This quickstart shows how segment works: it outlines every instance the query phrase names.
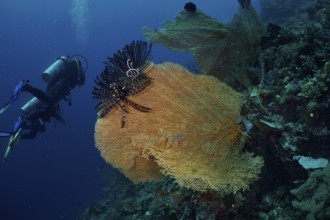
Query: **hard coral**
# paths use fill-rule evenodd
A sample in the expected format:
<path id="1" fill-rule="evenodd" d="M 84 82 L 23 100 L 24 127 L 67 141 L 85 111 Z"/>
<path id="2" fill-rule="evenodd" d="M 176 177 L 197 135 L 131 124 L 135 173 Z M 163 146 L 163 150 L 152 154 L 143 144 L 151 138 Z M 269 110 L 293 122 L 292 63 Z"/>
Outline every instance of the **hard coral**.
<path id="1" fill-rule="evenodd" d="M 308 179 L 301 185 L 298 188 L 291 190 L 291 193 L 295 195 L 296 199 L 292 201 L 292 206 L 301 211 L 300 213 L 301 215 L 305 214 L 307 219 L 329 219 L 329 213 L 330 183 L 330 166 L 328 165 L 322 170 L 316 170 L 311 173 Z"/>
<path id="2" fill-rule="evenodd" d="M 236 121 L 240 116 L 240 111 L 242 104 L 242 96 L 226 85 L 213 77 L 204 75 L 193 75 L 181 66 L 169 63 L 150 66 L 145 72 L 147 76 L 153 79 L 151 84 L 147 89 L 131 98 L 135 102 L 153 109 L 148 114 L 144 113 L 131 108 L 124 128 L 120 127 L 121 114 L 120 107 L 116 108 L 103 118 L 99 118 L 96 124 L 95 133 L 96 144 L 105 160 L 120 170 L 135 183 L 159 179 L 164 174 L 172 177 L 181 185 L 198 191 L 219 190 L 226 193 L 235 192 L 241 189 L 246 189 L 256 178 L 264 161 L 259 157 L 254 157 L 249 153 L 243 153 L 241 149 L 245 141 L 245 136 Z"/>

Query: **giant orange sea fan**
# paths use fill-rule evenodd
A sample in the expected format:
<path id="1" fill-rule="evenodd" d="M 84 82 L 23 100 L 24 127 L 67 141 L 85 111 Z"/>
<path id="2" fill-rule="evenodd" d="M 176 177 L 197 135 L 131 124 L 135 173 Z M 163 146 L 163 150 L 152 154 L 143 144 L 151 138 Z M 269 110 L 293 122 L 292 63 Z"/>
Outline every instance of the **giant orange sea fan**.
<path id="1" fill-rule="evenodd" d="M 103 118 L 98 118 L 95 129 L 95 137 L 96 145 L 107 162 L 117 168 L 135 183 L 151 180 L 157 180 L 167 175 L 173 178 L 181 185 L 199 191 L 205 191 L 211 189 L 226 192 L 235 192 L 241 189 L 247 189 L 250 183 L 256 179 L 264 161 L 259 157 L 253 157 L 251 153 L 244 153 L 240 150 L 246 141 L 241 128 L 236 122 L 240 117 L 240 112 L 242 104 L 242 96 L 229 87 L 212 76 L 200 75 L 194 75 L 179 65 L 170 63 L 156 65 L 152 65 L 145 71 L 146 75 L 152 79 L 151 85 L 142 92 L 129 98 L 134 102 L 150 108 L 150 112 L 142 112 L 129 107 L 125 127 L 121 127 L 122 110 L 118 107 Z"/>

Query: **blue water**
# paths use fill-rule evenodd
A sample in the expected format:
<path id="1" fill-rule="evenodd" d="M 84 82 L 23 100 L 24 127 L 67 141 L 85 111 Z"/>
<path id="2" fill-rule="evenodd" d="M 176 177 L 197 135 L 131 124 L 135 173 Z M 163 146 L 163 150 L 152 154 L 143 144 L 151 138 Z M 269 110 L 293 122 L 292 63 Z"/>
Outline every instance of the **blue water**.
<path id="1" fill-rule="evenodd" d="M 94 146 L 94 126 L 96 119 L 96 113 L 94 109 L 96 102 L 91 98 L 92 80 L 103 68 L 103 61 L 125 45 L 136 39 L 145 39 L 139 29 L 144 25 L 156 28 L 161 27 L 161 22 L 173 18 L 186 2 L 181 0 L 168 0 L 164 1 L 150 0 L 123 0 L 119 1 L 99 0 L 60 0 L 56 1 L 34 0 L 0 0 L 0 106 L 8 100 L 16 84 L 23 79 L 30 79 L 31 85 L 44 89 L 46 85 L 39 76 L 58 56 L 78 53 L 84 55 L 88 59 L 89 67 L 85 85 L 72 91 L 72 99 L 73 105 L 69 107 L 65 102 L 61 103 L 62 115 L 66 121 L 65 125 L 58 123 L 48 123 L 46 131 L 33 140 L 22 140 L 10 155 L 5 164 L 0 164 L 0 220 L 13 220 L 30 219 L 37 220 L 74 219 L 92 202 L 101 199 L 105 196 L 102 188 L 106 186 L 109 176 L 109 172 L 105 173 L 102 167 L 105 163 Z M 229 22 L 239 6 L 237 2 L 232 0 L 217 1 L 213 0 L 200 0 L 195 2 L 200 9 L 212 16 L 225 22 Z M 14 122 L 19 114 L 19 108 L 32 97 L 28 94 L 23 94 L 0 118 L 0 130 L 11 130 Z M 181 53 L 174 53 L 160 46 L 155 45 L 153 50 L 154 62 L 167 61 L 172 61 L 184 64 L 188 62 L 189 56 Z M 8 139 L 0 139 L 0 155 L 4 152 Z"/>

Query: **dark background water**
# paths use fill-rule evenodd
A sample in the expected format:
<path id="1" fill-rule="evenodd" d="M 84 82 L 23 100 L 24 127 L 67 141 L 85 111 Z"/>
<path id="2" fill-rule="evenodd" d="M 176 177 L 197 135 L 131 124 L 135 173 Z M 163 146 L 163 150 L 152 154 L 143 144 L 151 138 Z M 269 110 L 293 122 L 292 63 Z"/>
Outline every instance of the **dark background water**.
<path id="1" fill-rule="evenodd" d="M 150 0 L 123 0 L 119 1 L 99 0 L 59 0 L 55 1 L 35 0 L 1 0 L 0 5 L 0 104 L 4 103 L 9 99 L 16 84 L 23 79 L 30 79 L 31 85 L 44 89 L 46 85 L 39 76 L 58 56 L 78 53 L 84 55 L 88 59 L 89 65 L 86 82 L 84 86 L 72 91 L 72 99 L 73 105 L 69 107 L 66 102 L 61 103 L 62 115 L 66 121 L 65 125 L 58 123 L 48 123 L 46 131 L 33 140 L 22 140 L 19 144 L 11 153 L 5 164 L 0 164 L 0 220 L 40 219 L 74 219 L 92 202 L 101 199 L 104 195 L 102 191 L 111 175 L 111 171 L 105 172 L 102 168 L 104 162 L 94 144 L 94 126 L 96 119 L 96 113 L 94 109 L 96 102 L 91 98 L 92 80 L 103 68 L 103 61 L 125 45 L 136 39 L 145 39 L 139 29 L 144 25 L 156 28 L 161 27 L 161 22 L 173 18 L 186 2 L 181 0 L 168 0 L 164 1 Z M 229 21 L 239 6 L 237 2 L 232 0 L 214 1 L 199 0 L 195 2 L 200 9 L 212 16 L 225 22 Z M 23 94 L 0 118 L 0 130 L 11 130 L 14 122 L 19 115 L 19 109 L 32 97 L 28 94 Z M 190 59 L 188 55 L 172 52 L 160 46 L 155 45 L 153 50 L 154 62 L 171 61 L 187 64 Z M 4 153 L 8 139 L 3 138 L 0 142 L 0 153 Z"/>

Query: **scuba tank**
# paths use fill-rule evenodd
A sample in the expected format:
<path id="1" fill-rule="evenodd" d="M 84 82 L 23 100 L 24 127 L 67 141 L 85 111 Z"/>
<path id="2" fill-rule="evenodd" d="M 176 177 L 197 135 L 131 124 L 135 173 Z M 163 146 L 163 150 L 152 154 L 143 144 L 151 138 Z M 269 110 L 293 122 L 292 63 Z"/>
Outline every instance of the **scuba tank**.
<path id="1" fill-rule="evenodd" d="M 69 59 L 65 56 L 61 56 L 55 61 L 43 72 L 41 76 L 44 81 L 49 84 L 51 83 L 60 76 L 62 72 L 64 72 L 66 68 L 69 63 Z"/>
<path id="2" fill-rule="evenodd" d="M 52 87 L 52 85 L 56 84 L 59 79 L 62 78 L 68 79 L 72 85 L 72 88 L 76 86 L 80 86 L 84 84 L 85 80 L 85 75 L 86 69 L 83 69 L 81 62 L 73 57 L 76 56 L 80 56 L 84 58 L 85 59 L 83 56 L 79 55 L 75 55 L 71 56 L 62 56 L 58 58 L 44 71 L 43 72 L 41 76 L 44 81 L 48 84 L 48 88 Z M 85 61 L 88 66 L 86 59 Z"/>
<path id="3" fill-rule="evenodd" d="M 21 111 L 24 117 L 28 117 L 36 110 L 34 109 L 40 108 L 44 105 L 43 104 L 37 97 L 34 97 L 28 101 L 22 108 L 21 106 Z"/>

